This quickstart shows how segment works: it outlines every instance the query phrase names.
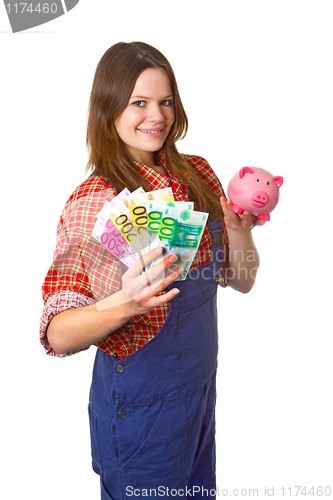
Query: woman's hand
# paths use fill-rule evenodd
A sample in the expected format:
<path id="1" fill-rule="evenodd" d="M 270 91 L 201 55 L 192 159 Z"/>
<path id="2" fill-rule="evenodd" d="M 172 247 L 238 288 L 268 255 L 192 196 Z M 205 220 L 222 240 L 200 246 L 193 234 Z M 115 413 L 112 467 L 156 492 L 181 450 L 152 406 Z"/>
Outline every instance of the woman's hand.
<path id="1" fill-rule="evenodd" d="M 150 263 L 162 254 L 162 248 L 160 247 L 152 250 L 138 259 L 126 272 L 122 278 L 123 287 L 119 295 L 119 299 L 128 307 L 129 311 L 128 313 L 130 317 L 146 313 L 153 308 L 161 305 L 169 301 L 178 294 L 179 291 L 176 287 L 162 295 L 155 296 L 166 288 L 182 274 L 183 270 L 177 266 L 175 269 L 171 270 L 169 266 L 174 266 L 178 258 L 174 255 L 170 255 L 144 272 L 142 272 Z"/>
<path id="2" fill-rule="evenodd" d="M 231 211 L 232 203 L 230 200 L 226 200 L 223 196 L 220 199 L 221 205 L 224 215 L 224 220 L 227 228 L 241 231 L 243 230 L 248 231 L 252 230 L 256 226 L 263 226 L 265 223 L 265 221 L 261 220 L 254 216 L 248 211 L 244 211 L 243 214 L 237 214 Z"/>

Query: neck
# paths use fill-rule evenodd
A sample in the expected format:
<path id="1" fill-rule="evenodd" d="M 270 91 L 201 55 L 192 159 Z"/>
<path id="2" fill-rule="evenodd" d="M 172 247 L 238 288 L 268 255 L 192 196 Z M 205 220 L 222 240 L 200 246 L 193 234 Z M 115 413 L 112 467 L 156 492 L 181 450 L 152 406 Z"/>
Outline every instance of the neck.
<path id="1" fill-rule="evenodd" d="M 156 163 L 154 158 L 154 154 L 152 153 L 146 152 L 148 153 L 143 153 L 138 156 L 137 155 L 134 159 L 140 163 L 141 163 L 152 168 L 154 168 L 154 167 Z"/>
<path id="2" fill-rule="evenodd" d="M 153 169 L 157 172 L 166 176 L 168 176 L 168 175 L 165 168 L 157 162 L 156 162 L 154 157 L 154 153 L 146 152 L 148 153 L 142 154 L 141 154 L 139 158 L 137 156 L 136 161 L 137 161 Z"/>

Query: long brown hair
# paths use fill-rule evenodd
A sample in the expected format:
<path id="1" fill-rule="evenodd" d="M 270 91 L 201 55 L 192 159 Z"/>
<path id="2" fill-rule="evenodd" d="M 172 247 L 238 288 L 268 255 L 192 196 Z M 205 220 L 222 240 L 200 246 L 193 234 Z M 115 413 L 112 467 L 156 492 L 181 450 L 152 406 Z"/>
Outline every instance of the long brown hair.
<path id="1" fill-rule="evenodd" d="M 131 191 L 141 186 L 149 190 L 149 186 L 140 174 L 128 152 L 126 146 L 119 137 L 115 125 L 115 121 L 127 105 L 138 76 L 147 68 L 163 68 L 167 71 L 174 97 L 174 105 L 175 119 L 171 129 L 163 145 L 163 156 L 167 165 L 181 181 L 188 185 L 189 193 L 203 211 L 209 211 L 212 221 L 222 217 L 222 212 L 218 196 L 203 180 L 196 172 L 190 164 L 178 151 L 175 144 L 177 140 L 182 139 L 186 134 L 188 127 L 188 120 L 180 98 L 174 73 L 167 59 L 156 48 L 141 42 L 134 42 L 130 43 L 120 42 L 109 48 L 102 57 L 97 67 L 94 79 L 90 98 L 86 140 L 89 157 L 86 172 L 92 167 L 96 174 L 110 180 L 119 193 L 125 186 Z M 154 153 L 156 162 L 160 151 Z"/>

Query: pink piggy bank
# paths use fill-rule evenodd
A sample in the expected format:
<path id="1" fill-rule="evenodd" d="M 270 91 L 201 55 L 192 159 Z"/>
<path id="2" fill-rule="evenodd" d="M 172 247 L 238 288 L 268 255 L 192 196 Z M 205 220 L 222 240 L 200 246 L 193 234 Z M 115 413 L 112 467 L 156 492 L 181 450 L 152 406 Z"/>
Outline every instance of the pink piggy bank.
<path id="1" fill-rule="evenodd" d="M 236 173 L 230 182 L 227 190 L 229 198 L 233 204 L 231 210 L 237 214 L 241 214 L 245 211 L 249 211 L 260 219 L 270 221 L 270 213 L 277 205 L 279 198 L 279 192 L 284 180 L 282 176 L 273 176 L 268 171 L 255 167 L 243 167 L 240 171 Z"/>

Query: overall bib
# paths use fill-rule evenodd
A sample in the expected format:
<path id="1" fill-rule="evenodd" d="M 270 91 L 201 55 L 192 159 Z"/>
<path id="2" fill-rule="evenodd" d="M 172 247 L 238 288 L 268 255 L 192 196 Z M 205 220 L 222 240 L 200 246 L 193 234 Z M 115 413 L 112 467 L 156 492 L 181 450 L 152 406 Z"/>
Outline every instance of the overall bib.
<path id="1" fill-rule="evenodd" d="M 101 476 L 101 500 L 124 500 L 130 498 L 157 498 L 170 496 L 177 498 L 214 499 L 216 486 L 215 467 L 215 387 L 218 345 L 216 296 L 217 292 L 217 278 L 223 258 L 223 250 L 220 245 L 212 249 L 213 258 L 210 262 L 190 272 L 185 280 L 175 283 L 180 292 L 171 302 L 167 319 L 157 335 L 134 353 L 120 360 L 98 349 L 95 361 L 89 401 L 89 412 L 93 470 Z"/>

